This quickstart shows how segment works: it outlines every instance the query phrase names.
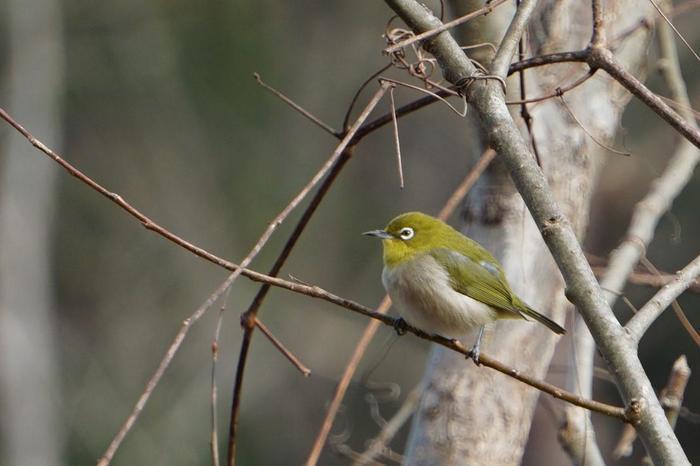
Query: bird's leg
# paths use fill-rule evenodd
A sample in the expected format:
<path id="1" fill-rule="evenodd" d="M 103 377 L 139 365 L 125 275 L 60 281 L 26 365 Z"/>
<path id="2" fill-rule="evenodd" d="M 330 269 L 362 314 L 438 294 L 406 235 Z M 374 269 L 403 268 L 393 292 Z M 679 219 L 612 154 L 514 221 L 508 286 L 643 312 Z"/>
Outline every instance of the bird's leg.
<path id="1" fill-rule="evenodd" d="M 401 317 L 399 317 L 393 321 L 393 327 L 396 332 L 398 336 L 402 336 L 406 334 L 407 332 L 408 325 L 406 321 Z"/>
<path id="2" fill-rule="evenodd" d="M 479 329 L 476 341 L 470 351 L 471 358 L 477 366 L 480 365 L 479 359 L 481 342 L 484 334 L 485 327 L 483 324 Z"/>

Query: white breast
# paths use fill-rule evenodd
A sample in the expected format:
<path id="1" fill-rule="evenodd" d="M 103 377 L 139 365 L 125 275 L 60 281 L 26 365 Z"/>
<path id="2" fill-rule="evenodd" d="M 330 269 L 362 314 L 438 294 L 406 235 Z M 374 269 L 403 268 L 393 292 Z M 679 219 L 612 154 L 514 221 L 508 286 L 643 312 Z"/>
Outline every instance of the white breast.
<path id="1" fill-rule="evenodd" d="M 408 323 L 429 333 L 455 338 L 462 336 L 473 328 L 495 321 L 497 315 L 496 311 L 488 305 L 455 291 L 450 285 L 447 271 L 431 256 L 425 255 L 410 261 L 408 264 L 389 269 L 385 267 L 382 274 L 382 282 L 400 314 Z"/>

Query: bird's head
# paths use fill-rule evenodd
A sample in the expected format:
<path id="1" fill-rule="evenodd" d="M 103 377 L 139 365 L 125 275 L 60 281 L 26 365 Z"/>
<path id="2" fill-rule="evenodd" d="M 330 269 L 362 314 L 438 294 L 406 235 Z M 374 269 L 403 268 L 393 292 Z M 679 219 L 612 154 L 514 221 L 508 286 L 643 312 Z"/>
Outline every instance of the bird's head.
<path id="1" fill-rule="evenodd" d="M 408 212 L 395 217 L 383 230 L 372 230 L 362 234 L 382 239 L 384 251 L 384 264 L 388 267 L 395 267 L 413 259 L 423 253 L 435 248 L 448 247 L 450 238 L 455 232 L 450 226 L 435 218 L 419 212 Z"/>

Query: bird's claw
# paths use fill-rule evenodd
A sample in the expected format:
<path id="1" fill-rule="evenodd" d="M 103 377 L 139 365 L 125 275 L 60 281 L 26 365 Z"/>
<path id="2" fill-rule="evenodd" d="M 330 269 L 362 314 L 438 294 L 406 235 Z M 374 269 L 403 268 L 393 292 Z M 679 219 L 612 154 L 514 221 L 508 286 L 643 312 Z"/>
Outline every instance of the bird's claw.
<path id="1" fill-rule="evenodd" d="M 480 342 L 477 342 L 470 350 L 469 356 L 477 366 L 481 365 L 479 358 L 480 358 Z"/>
<path id="2" fill-rule="evenodd" d="M 393 327 L 396 332 L 398 336 L 402 336 L 406 334 L 407 333 L 408 325 L 406 321 L 402 318 L 400 317 L 396 319 L 395 318 L 393 325 Z"/>

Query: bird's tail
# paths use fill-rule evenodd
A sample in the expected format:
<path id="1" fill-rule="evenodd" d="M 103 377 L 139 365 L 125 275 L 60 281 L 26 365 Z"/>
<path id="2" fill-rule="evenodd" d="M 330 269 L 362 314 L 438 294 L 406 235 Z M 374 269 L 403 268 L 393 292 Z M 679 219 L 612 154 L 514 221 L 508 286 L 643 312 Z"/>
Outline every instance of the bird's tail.
<path id="1" fill-rule="evenodd" d="M 565 334 L 566 330 L 558 324 L 549 318 L 542 314 L 526 306 L 520 309 L 520 313 L 527 318 L 531 318 L 544 325 L 554 332 L 561 335 Z"/>

